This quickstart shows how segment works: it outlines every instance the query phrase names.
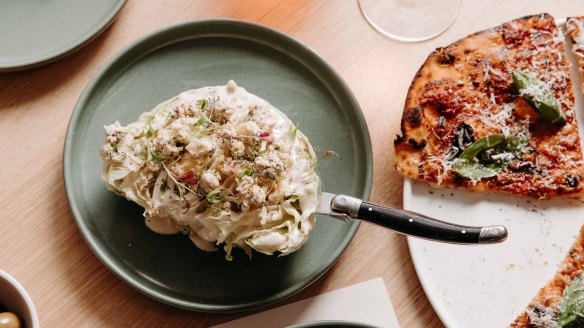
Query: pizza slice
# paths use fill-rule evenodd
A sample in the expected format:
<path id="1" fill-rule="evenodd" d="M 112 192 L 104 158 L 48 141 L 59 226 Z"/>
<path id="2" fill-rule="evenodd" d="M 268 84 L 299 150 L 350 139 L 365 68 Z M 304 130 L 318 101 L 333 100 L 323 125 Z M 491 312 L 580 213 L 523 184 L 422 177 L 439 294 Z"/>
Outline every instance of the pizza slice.
<path id="1" fill-rule="evenodd" d="M 408 91 L 401 123 L 401 134 L 395 139 L 396 167 L 399 173 L 412 179 L 425 181 L 434 186 L 442 186 L 481 191 L 491 191 L 524 195 L 540 198 L 548 198 L 553 196 L 580 197 L 584 195 L 584 168 L 576 118 L 568 60 L 564 51 L 564 37 L 549 14 L 542 14 L 518 19 L 464 38 L 446 47 L 439 48 L 432 52 L 417 73 Z"/>
<path id="2" fill-rule="evenodd" d="M 572 17 L 568 18 L 565 27 L 566 32 L 567 36 L 571 39 L 572 43 L 572 50 L 576 57 L 578 64 L 578 69 L 581 74 L 582 80 L 583 81 L 582 90 L 584 93 L 584 27 L 584 15 L 579 17 Z"/>
<path id="3" fill-rule="evenodd" d="M 528 306 L 526 310 L 509 326 L 513 328 L 579 328 L 584 327 L 584 225 L 576 241 L 564 259 L 555 275 L 538 293 Z"/>

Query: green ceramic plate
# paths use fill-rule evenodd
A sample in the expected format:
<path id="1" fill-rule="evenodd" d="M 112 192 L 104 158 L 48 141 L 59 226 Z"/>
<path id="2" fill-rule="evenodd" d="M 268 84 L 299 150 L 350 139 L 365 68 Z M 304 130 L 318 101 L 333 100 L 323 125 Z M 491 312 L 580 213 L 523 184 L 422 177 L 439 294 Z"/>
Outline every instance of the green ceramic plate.
<path id="1" fill-rule="evenodd" d="M 208 253 L 198 250 L 184 235 L 167 236 L 153 233 L 145 226 L 141 208 L 107 190 L 100 179 L 101 161 L 99 151 L 105 136 L 103 126 L 117 120 L 125 125 L 137 119 L 140 113 L 148 111 L 160 102 L 189 89 L 223 84 L 233 78 L 240 86 L 270 102 L 289 116 L 321 151 L 335 150 L 341 158 L 324 160 L 319 167 L 323 190 L 348 194 L 368 199 L 372 172 L 371 145 L 366 125 L 357 103 L 349 90 L 336 73 L 314 52 L 288 36 L 264 27 L 232 20 L 207 20 L 189 22 L 163 29 L 145 37 L 123 50 L 98 72 L 82 94 L 72 116 L 66 137 L 64 153 L 64 175 L 68 198 L 80 231 L 97 256 L 114 272 L 131 285 L 150 296 L 167 303 L 194 310 L 216 312 L 237 311 L 260 307 L 294 294 L 316 280 L 333 264 L 347 246 L 358 228 L 358 223 L 345 223 L 325 217 L 318 217 L 316 231 L 302 249 L 287 257 L 267 256 L 255 253 L 251 261 L 238 249 L 232 262 L 225 261 L 223 252 Z"/>
<path id="2" fill-rule="evenodd" d="M 127 0 L 6 0 L 2 0 L 0 4 L 0 72 L 22 70 L 42 65 L 58 59 L 92 40 L 111 23 Z"/>

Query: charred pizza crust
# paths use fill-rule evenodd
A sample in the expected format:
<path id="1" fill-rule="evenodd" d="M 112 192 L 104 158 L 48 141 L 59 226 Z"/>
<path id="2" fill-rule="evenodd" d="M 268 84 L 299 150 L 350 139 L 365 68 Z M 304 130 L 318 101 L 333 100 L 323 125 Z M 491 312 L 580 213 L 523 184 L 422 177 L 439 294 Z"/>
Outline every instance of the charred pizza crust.
<path id="1" fill-rule="evenodd" d="M 581 74 L 582 82 L 583 80 L 582 88 L 582 92 L 584 92 L 584 16 L 577 17 L 569 17 L 565 25 L 565 29 L 567 36 L 571 38 L 572 44 L 572 50 L 576 57 L 578 64 L 578 69 Z"/>
<path id="2" fill-rule="evenodd" d="M 584 193 L 584 168 L 572 93 L 572 83 L 569 73 L 569 63 L 565 54 L 563 36 L 550 15 L 542 14 L 518 19 L 494 28 L 473 34 L 446 47 L 439 48 L 432 52 L 417 73 L 409 89 L 401 123 L 401 134 L 395 139 L 396 167 L 399 173 L 413 179 L 426 181 L 432 185 L 469 189 L 477 191 L 492 191 L 546 198 L 559 195 L 581 198 Z M 458 175 L 452 168 L 456 160 L 456 149 L 460 150 L 460 143 L 467 143 L 491 134 L 512 135 L 527 139 L 528 143 L 503 171 L 492 177 L 473 180 Z M 560 127 L 554 126 L 542 121 L 538 114 L 518 95 L 513 85 L 512 74 L 514 70 L 528 72 L 547 84 L 553 92 L 566 116 L 566 124 Z"/>
<path id="3" fill-rule="evenodd" d="M 568 254 L 564 259 L 555 275 L 537 294 L 528 306 L 526 310 L 508 327 L 512 328 L 556 327 L 558 306 L 564 294 L 564 290 L 573 280 L 584 272 L 584 226 L 580 229 L 580 233 Z"/>

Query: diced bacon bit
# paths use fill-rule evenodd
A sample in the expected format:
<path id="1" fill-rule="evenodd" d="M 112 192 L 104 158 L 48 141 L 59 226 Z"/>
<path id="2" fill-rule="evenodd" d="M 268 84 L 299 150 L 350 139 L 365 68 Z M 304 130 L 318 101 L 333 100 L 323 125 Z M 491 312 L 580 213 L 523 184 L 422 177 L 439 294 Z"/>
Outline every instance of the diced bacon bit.
<path id="1" fill-rule="evenodd" d="M 196 175 L 194 168 L 189 170 L 184 173 L 184 174 L 179 177 L 180 180 L 190 185 L 194 185 L 198 183 L 199 179 Z"/>
<path id="2" fill-rule="evenodd" d="M 275 140 L 274 136 L 269 132 L 263 132 L 259 134 L 258 137 L 261 140 L 265 140 L 269 142 L 274 142 Z"/>

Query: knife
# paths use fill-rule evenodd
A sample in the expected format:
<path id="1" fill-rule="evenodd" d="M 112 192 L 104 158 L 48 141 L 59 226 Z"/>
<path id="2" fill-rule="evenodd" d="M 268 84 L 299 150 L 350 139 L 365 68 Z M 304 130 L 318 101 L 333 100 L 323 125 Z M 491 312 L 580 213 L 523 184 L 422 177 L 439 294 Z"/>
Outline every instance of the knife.
<path id="1" fill-rule="evenodd" d="M 376 205 L 350 196 L 321 192 L 319 205 L 316 213 L 327 215 L 346 222 L 357 219 L 380 225 L 403 234 L 425 239 L 436 241 L 460 244 L 486 244 L 503 242 L 508 236 L 505 226 L 489 226 L 483 227 L 465 226 L 438 220 L 415 212 Z"/>

